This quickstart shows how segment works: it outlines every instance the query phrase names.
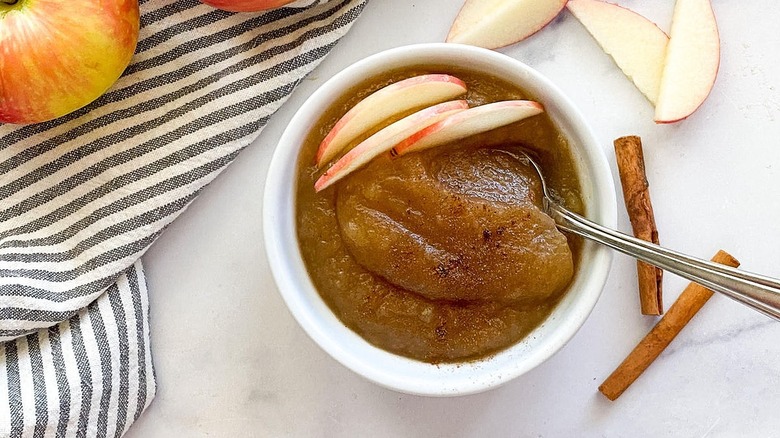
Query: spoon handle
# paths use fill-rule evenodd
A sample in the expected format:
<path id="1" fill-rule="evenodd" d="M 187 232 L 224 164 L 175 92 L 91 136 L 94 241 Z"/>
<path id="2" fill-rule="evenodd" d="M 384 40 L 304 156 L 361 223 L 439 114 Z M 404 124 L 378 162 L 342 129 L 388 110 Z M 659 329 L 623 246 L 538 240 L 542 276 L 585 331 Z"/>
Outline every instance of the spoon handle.
<path id="1" fill-rule="evenodd" d="M 682 277 L 725 295 L 773 318 L 780 321 L 780 280 L 747 272 L 686 255 L 604 227 L 566 209 L 551 200 L 546 207 L 560 228 L 607 246 L 645 262 L 676 274 Z"/>

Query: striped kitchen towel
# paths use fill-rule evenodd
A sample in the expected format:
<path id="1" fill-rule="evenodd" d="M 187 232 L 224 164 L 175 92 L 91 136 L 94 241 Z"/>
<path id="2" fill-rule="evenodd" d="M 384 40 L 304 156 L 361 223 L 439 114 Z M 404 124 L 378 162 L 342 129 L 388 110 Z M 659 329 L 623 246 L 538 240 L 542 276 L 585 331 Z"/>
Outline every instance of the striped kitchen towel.
<path id="1" fill-rule="evenodd" d="M 2 398 L 3 406 L 0 410 L 0 437 L 29 437 L 120 436 L 138 418 L 154 396 L 155 384 L 149 342 L 148 307 L 147 293 L 140 262 L 137 262 L 96 300 L 69 320 L 14 341 L 5 342 L 5 354 L 0 357 L 0 384 L 7 393 Z"/>
<path id="2" fill-rule="evenodd" d="M 146 291 L 138 259 L 160 234 L 260 131 L 305 75 L 313 69 L 347 31 L 368 0 L 301 0 L 292 7 L 261 13 L 234 14 L 214 9 L 195 0 L 141 0 L 141 33 L 133 62 L 111 90 L 92 104 L 65 117 L 42 124 L 22 126 L 0 125 L 0 342 L 0 393 L 0 436 L 120 436 L 151 399 L 154 392 L 145 308 Z"/>

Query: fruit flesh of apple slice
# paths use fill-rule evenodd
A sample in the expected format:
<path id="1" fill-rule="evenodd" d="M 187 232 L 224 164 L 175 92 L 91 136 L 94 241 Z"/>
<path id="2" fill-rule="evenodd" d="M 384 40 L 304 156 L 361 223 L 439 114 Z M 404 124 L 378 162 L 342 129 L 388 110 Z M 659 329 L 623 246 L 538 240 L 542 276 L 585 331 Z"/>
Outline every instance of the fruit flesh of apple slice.
<path id="1" fill-rule="evenodd" d="M 466 0 L 451 28 L 447 37 L 447 42 L 468 44 L 493 49 L 505 46 L 519 41 L 533 34 L 544 27 L 558 15 L 565 5 L 567 0 Z"/>
<path id="2" fill-rule="evenodd" d="M 633 82 L 638 89 L 654 104 L 657 100 L 669 37 L 655 24 L 639 14 L 617 5 L 597 0 L 570 0 L 566 7 L 583 25 L 607 54 L 611 56 L 619 67 Z"/>
<path id="3" fill-rule="evenodd" d="M 359 102 L 337 121 L 320 145 L 316 155 L 316 163 L 319 168 L 330 161 L 350 143 L 363 134 L 391 117 L 413 109 L 431 105 L 457 97 L 467 91 L 466 84 L 461 80 L 453 76 L 445 74 L 429 74 L 409 78 L 391 84 L 373 93 Z"/>
<path id="4" fill-rule="evenodd" d="M 497 102 L 476 107 L 456 113 L 417 132 L 400 142 L 392 149 L 391 154 L 400 155 L 441 145 L 494 129 L 544 112 L 542 105 L 534 101 L 518 100 Z"/>
<path id="5" fill-rule="evenodd" d="M 395 122 L 380 130 L 356 146 L 330 167 L 315 183 L 315 191 L 319 192 L 367 163 L 372 159 L 384 152 L 388 151 L 400 141 L 414 133 L 455 113 L 466 110 L 468 103 L 464 100 L 457 100 L 443 103 L 426 108 Z"/>
<path id="6" fill-rule="evenodd" d="M 673 14 L 670 36 L 665 63 L 662 75 L 658 100 L 656 105 L 655 118 L 656 123 L 671 123 L 684 119 L 698 109 L 710 93 L 718 71 L 720 60 L 720 45 L 717 24 L 710 0 L 677 0 Z"/>

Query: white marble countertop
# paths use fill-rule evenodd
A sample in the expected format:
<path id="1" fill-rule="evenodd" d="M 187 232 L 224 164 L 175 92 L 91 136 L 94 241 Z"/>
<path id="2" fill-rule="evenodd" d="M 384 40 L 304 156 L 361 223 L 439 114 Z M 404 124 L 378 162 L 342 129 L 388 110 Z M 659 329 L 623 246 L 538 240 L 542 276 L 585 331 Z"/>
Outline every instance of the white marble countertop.
<path id="1" fill-rule="evenodd" d="M 127 437 L 382 436 L 514 436 L 519 437 L 600 436 L 777 436 L 780 430 L 780 324 L 720 296 L 715 296 L 650 369 L 616 402 L 608 402 L 596 388 L 655 322 L 638 314 L 634 260 L 617 254 L 603 294 L 590 319 L 566 347 L 535 370 L 495 390 L 472 396 L 444 399 L 409 396 L 383 389 L 360 378 L 321 351 L 294 321 L 277 292 L 263 250 L 261 215 L 264 179 L 274 146 L 294 111 L 324 81 L 354 61 L 384 49 L 412 43 L 442 41 L 462 0 L 372 0 L 354 27 L 276 115 L 259 138 L 170 227 L 144 258 L 150 289 L 152 345 L 159 387 L 155 401 L 128 433 Z M 709 259 L 720 247 L 739 258 L 743 268 L 780 277 L 780 120 L 780 33 L 777 29 L 780 7 L 773 0 L 715 0 L 722 41 L 721 71 L 712 94 L 699 111 L 684 122 L 664 127 L 652 123 L 652 108 L 573 17 L 564 12 L 554 23 L 522 43 L 500 50 L 543 72 L 567 93 L 588 118 L 615 170 L 612 139 L 632 133 L 643 137 L 648 175 L 662 244 Z M 668 29 L 674 1 L 624 0 L 617 2 L 642 13 Z M 686 281 L 667 274 L 664 287 L 667 306 L 680 293 Z M 631 230 L 621 203 L 618 227 Z"/>

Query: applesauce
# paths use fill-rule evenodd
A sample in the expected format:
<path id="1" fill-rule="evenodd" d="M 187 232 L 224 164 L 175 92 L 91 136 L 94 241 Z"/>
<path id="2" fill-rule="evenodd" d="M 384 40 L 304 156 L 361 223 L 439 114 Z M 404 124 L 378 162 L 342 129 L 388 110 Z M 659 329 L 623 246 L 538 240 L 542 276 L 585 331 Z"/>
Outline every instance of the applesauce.
<path id="1" fill-rule="evenodd" d="M 463 97 L 473 106 L 508 99 L 534 99 L 521 89 L 491 77 L 462 70 L 421 67 L 388 72 L 357 85 L 331 106 L 312 129 L 301 151 L 297 170 L 296 207 L 297 233 L 302 256 L 310 276 L 320 295 L 342 322 L 373 345 L 394 353 L 430 363 L 467 361 L 487 356 L 519 341 L 545 320 L 565 292 L 578 264 L 580 240 L 558 233 L 551 219 L 540 212 L 541 190 L 537 177 L 518 159 L 517 150 L 524 150 L 538 160 L 556 197 L 571 210 L 583 213 L 575 162 L 567 141 L 545 113 L 451 144 L 399 157 L 380 156 L 326 190 L 315 194 L 314 182 L 323 171 L 312 164 L 320 141 L 347 110 L 372 92 L 392 82 L 422 74 L 447 72 L 465 81 L 470 91 Z"/>

